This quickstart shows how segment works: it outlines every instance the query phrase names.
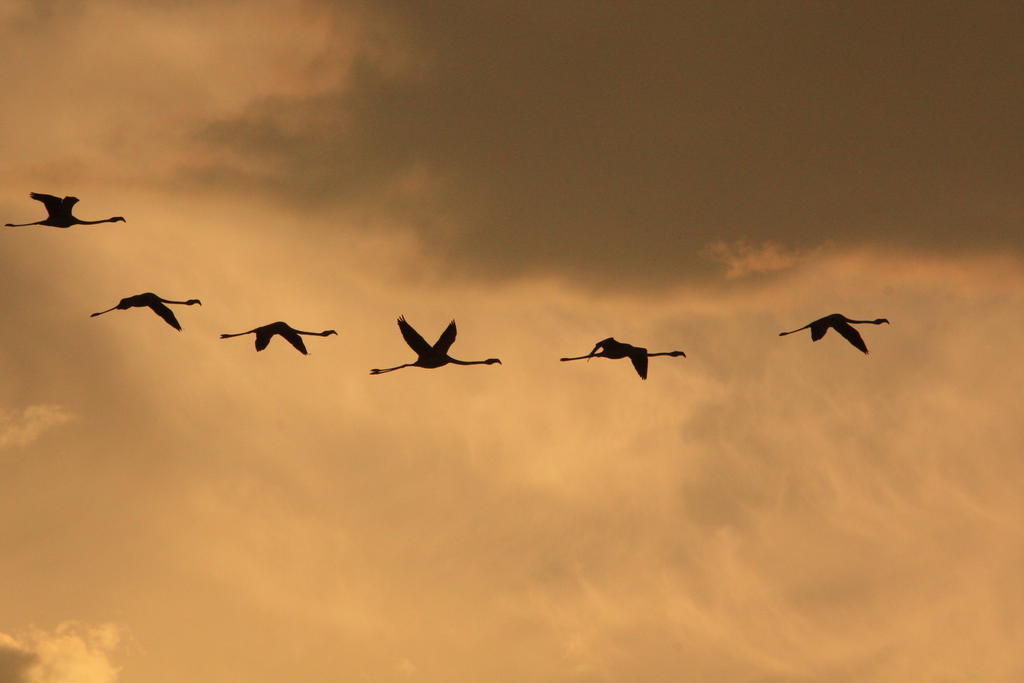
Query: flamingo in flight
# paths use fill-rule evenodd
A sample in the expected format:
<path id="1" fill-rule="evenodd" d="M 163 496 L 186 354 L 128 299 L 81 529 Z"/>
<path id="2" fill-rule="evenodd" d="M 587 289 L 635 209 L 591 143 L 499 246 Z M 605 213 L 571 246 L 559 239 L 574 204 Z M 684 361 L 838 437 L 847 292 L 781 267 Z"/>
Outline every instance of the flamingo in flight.
<path id="1" fill-rule="evenodd" d="M 599 357 L 613 359 L 629 358 L 633 366 L 641 379 L 646 380 L 648 372 L 648 358 L 656 356 L 684 357 L 687 355 L 682 351 L 677 351 L 649 353 L 646 348 L 633 346 L 610 337 L 596 343 L 594 348 L 588 355 L 559 359 L 564 362 Z"/>
<path id="2" fill-rule="evenodd" d="M 255 347 L 257 352 L 265 349 L 274 335 L 279 335 L 285 339 L 301 353 L 306 356 L 308 352 L 300 335 L 327 336 L 338 333 L 334 330 L 326 330 L 322 332 L 313 332 L 297 330 L 283 322 L 280 321 L 258 327 L 246 332 L 230 334 L 221 334 L 219 338 L 223 339 L 250 334 L 256 334 Z"/>
<path id="3" fill-rule="evenodd" d="M 61 198 L 47 194 L 32 192 L 30 198 L 42 202 L 48 213 L 47 219 L 31 223 L 19 224 L 6 223 L 6 227 L 20 227 L 34 225 L 43 225 L 60 228 L 66 228 L 76 225 L 91 225 L 106 222 L 126 222 L 122 216 L 115 216 L 107 219 L 92 221 L 83 221 L 72 215 L 72 209 L 79 199 L 73 196 L 68 196 Z"/>
<path id="4" fill-rule="evenodd" d="M 889 324 L 888 320 L 884 318 L 872 320 L 852 320 L 841 314 L 836 313 L 821 318 L 795 330 L 779 333 L 779 337 L 810 328 L 812 341 L 817 341 L 825 335 L 829 328 L 834 329 L 855 347 L 867 355 L 868 349 L 860 333 L 850 325 L 855 324 Z"/>
<path id="5" fill-rule="evenodd" d="M 185 301 L 174 301 L 165 299 L 153 293 L 149 292 L 121 299 L 117 305 L 104 311 L 92 313 L 90 317 L 95 317 L 114 310 L 126 310 L 132 307 L 148 307 L 176 330 L 181 331 L 181 327 L 173 312 L 164 304 L 201 305 L 201 301 L 197 299 L 192 299 Z"/>
<path id="6" fill-rule="evenodd" d="M 498 358 L 475 361 L 464 361 L 455 359 L 448 355 L 448 351 L 456 338 L 457 333 L 456 322 L 452 320 L 433 346 L 427 343 L 419 333 L 401 316 L 396 320 L 402 335 L 408 345 L 417 353 L 418 357 L 415 362 L 384 369 L 371 369 L 369 374 L 374 375 L 382 374 L 407 367 L 438 368 L 448 364 L 470 365 L 502 363 Z"/>

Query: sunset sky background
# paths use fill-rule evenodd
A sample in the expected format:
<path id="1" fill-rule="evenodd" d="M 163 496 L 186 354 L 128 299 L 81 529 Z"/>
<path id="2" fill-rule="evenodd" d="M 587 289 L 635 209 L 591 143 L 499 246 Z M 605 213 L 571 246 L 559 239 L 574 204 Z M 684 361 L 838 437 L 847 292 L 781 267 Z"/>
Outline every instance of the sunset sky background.
<path id="1" fill-rule="evenodd" d="M 1024 424 L 1021 420 L 1024 334 L 1024 40 L 1024 7 L 1010 3 L 634 2 L 461 2 L 0 0 L 0 223 L 42 219 L 29 191 L 79 196 L 78 217 L 126 216 L 128 222 L 71 228 L 3 228 L 0 234 L 0 473 L 0 683 L 561 682 L 1024 681 Z M 455 317 L 459 359 L 502 358 L 501 366 L 367 373 L 414 359 L 393 321 L 402 313 L 431 342 Z M 608 336 L 658 350 L 685 349 L 688 359 L 653 359 L 646 383 L 623 361 L 558 364 Z M 831 312 L 893 322 L 861 328 L 872 354 L 864 356 L 839 337 L 776 336 Z M 251 339 L 216 338 L 277 320 L 340 336 L 308 339 L 308 358 L 278 339 L 257 356 Z M 204 304 L 177 310 L 181 334 L 144 309 L 88 316 L 144 291 Z"/>

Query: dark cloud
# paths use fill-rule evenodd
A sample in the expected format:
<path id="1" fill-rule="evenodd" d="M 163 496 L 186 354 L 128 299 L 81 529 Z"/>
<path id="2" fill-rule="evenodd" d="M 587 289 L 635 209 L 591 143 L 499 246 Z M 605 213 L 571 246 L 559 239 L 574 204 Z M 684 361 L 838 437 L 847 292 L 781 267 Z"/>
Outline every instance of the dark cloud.
<path id="1" fill-rule="evenodd" d="M 28 673 L 38 660 L 38 656 L 33 653 L 14 647 L 5 646 L 0 640 L 0 683 L 26 683 L 28 679 Z"/>
<path id="2" fill-rule="evenodd" d="M 368 36 L 343 88 L 309 97 L 273 98 L 207 128 L 202 140 L 235 160 L 204 171 L 216 178 L 283 194 L 287 202 L 337 202 L 365 210 L 370 222 L 412 225 L 441 255 L 465 271 L 497 274 L 542 271 L 593 279 L 676 280 L 722 270 L 705 248 L 717 242 L 800 248 L 829 241 L 842 245 L 872 243 L 953 248 L 1019 247 L 1022 146 L 1017 127 L 1024 111 L 1020 71 L 1024 49 L 1015 30 L 1022 10 L 999 3 L 907 7 L 878 2 L 850 6 L 815 3 L 554 3 L 539 11 L 508 2 L 430 4 L 392 1 L 370 18 Z"/>

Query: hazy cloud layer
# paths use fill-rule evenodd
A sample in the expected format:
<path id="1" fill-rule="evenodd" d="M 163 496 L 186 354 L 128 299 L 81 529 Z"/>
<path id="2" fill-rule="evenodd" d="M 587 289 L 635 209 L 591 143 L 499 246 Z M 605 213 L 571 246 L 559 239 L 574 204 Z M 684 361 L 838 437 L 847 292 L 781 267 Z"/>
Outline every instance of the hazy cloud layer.
<path id="1" fill-rule="evenodd" d="M 304 218 L 303 239 L 368 231 L 417 238 L 431 262 L 461 275 L 490 277 L 534 273 L 630 285 L 688 282 L 722 273 L 713 244 L 774 244 L 784 252 L 832 244 L 840 248 L 871 245 L 940 251 L 1020 249 L 1022 150 L 1017 128 L 1024 115 L 1020 8 L 995 2 L 935 7 L 873 2 L 850 7 L 817 3 L 582 3 L 562 1 L 529 10 L 514 2 L 382 3 L 262 0 L 240 14 L 230 3 L 131 3 L 108 1 L 14 4 L 0 17 L 7 35 L 0 52 L 10 104 L 0 116 L 9 145 L 0 173 L 13 186 L 48 177 L 57 191 L 79 192 L 84 178 L 106 179 L 106 189 L 179 184 L 211 196 L 264 197 Z M 4 197 L 0 207 L 21 217 L 31 210 Z"/>
<path id="2" fill-rule="evenodd" d="M 197 198 L 187 204 L 149 201 L 152 218 L 135 231 L 92 232 L 84 242 L 30 235 L 8 244 L 27 281 L 44 281 L 51 267 L 74 275 L 82 286 L 45 293 L 47 318 L 10 306 L 39 335 L 8 373 L 8 392 L 42 382 L 82 418 L 39 442 L 8 472 L 0 512 L 9 523 L 0 542 L 8 551 L 0 586 L 35 586 L 36 596 L 6 595 L 5 630 L 74 613 L 126 622 L 144 647 L 126 661 L 122 680 L 281 680 L 462 681 L 677 679 L 898 681 L 943 676 L 1011 681 L 1022 674 L 1013 647 L 1022 635 L 1019 460 L 1024 438 L 1014 414 L 1021 373 L 1013 358 L 1024 338 L 1016 313 L 1024 303 L 1024 271 L 1014 258 L 945 260 L 866 251 L 805 261 L 755 290 L 692 289 L 645 297 L 593 297 L 542 279 L 494 288 L 395 278 L 372 257 L 379 244 L 351 238 L 341 250 L 297 242 L 288 215 L 268 213 L 279 230 L 256 243 Z M 368 368 L 412 359 L 393 321 L 400 312 L 431 338 L 455 315 L 461 334 L 453 350 L 465 358 L 500 356 L 505 365 L 367 376 Z M 609 334 L 654 348 L 684 348 L 688 359 L 655 359 L 646 383 L 624 362 L 557 363 Z M 341 336 L 312 340 L 306 359 L 279 342 L 257 355 L 250 340 L 217 340 L 217 335 L 277 319 L 341 330 Z M 87 318 L 122 295 L 148 289 L 204 298 L 203 308 L 182 309 L 180 334 L 143 309 Z M 866 358 L 839 337 L 775 336 L 832 310 L 894 322 L 863 330 L 873 354 Z M 173 244 L 187 221 L 196 232 L 187 265 Z M 45 246 L 52 258 L 30 266 L 30 253 Z M 415 250 L 388 267 L 418 262 Z M 222 209 L 244 219 L 251 206 Z"/>
<path id="3" fill-rule="evenodd" d="M 1020 681 L 1024 622 L 1020 392 L 1024 273 L 1015 225 L 1020 213 L 1016 9 L 737 4 L 676 7 L 563 2 L 528 11 L 519 5 L 285 2 L 228 3 L 72 1 L 4 5 L 0 65 L 9 104 L 0 112 L 2 220 L 34 220 L 41 211 L 28 191 L 78 194 L 81 215 L 125 215 L 129 223 L 70 230 L 5 228 L 0 235 L 4 439 L 20 445 L 0 476 L 0 632 L 0 674 L 19 683 L 213 681 L 617 681 L 621 680 Z M 368 368 L 413 360 L 394 322 L 403 313 L 429 339 L 457 318 L 459 358 L 501 357 L 504 365 L 367 375 Z M 687 359 L 653 359 L 646 383 L 623 361 L 557 362 L 609 335 L 655 349 L 685 349 Z M 869 357 L 837 337 L 776 336 L 831 311 L 893 323 L 864 329 Z M 305 358 L 279 340 L 257 355 L 250 340 L 217 337 L 276 320 L 341 334 L 311 341 Z M 180 309 L 181 333 L 143 309 L 88 315 L 145 290 L 205 305 Z M 140 647 L 121 653 L 121 631 L 79 625 L 32 631 L 73 617 L 85 624 L 124 623 Z"/>
<path id="4" fill-rule="evenodd" d="M 367 19 L 385 46 L 361 50 L 341 88 L 309 96 L 272 98 L 209 127 L 201 142 L 237 154 L 238 163 L 213 166 L 210 177 L 256 191 L 283 193 L 284 202 L 334 202 L 362 207 L 374 228 L 385 224 L 384 215 L 413 228 L 452 268 L 490 274 L 542 272 L 596 279 L 681 281 L 713 272 L 702 251 L 709 243 L 740 240 L 801 248 L 831 241 L 841 245 L 891 244 L 941 249 L 1020 247 L 1022 152 L 1016 124 L 1024 114 L 1020 65 L 1024 54 L 1013 27 L 1024 18 L 1003 2 L 940 7 L 861 3 L 854 7 L 808 3 L 633 3 L 627 4 L 559 2 L 528 10 L 514 2 L 431 4 L 381 2 Z"/>
<path id="5" fill-rule="evenodd" d="M 118 677 L 118 668 L 111 663 L 110 657 L 118 647 L 121 635 L 118 628 L 112 624 L 89 626 L 66 621 L 51 632 L 40 629 L 32 629 L 24 636 L 17 639 L 0 631 L 0 683 L 114 683 Z"/>

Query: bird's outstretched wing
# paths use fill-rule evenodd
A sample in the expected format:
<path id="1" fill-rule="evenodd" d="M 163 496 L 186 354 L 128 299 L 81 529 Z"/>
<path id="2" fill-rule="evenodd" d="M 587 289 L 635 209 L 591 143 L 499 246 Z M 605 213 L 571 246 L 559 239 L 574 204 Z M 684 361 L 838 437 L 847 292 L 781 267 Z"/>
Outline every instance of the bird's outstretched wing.
<path id="1" fill-rule="evenodd" d="M 647 380 L 648 364 L 648 358 L 646 349 L 638 347 L 630 353 L 629 357 L 635 369 L 641 378 L 641 379 Z"/>
<path id="2" fill-rule="evenodd" d="M 812 341 L 818 341 L 826 334 L 829 328 L 829 324 L 819 324 L 819 320 L 810 325 Z"/>
<path id="3" fill-rule="evenodd" d="M 432 348 L 414 328 L 405 320 L 404 315 L 398 318 L 397 322 L 403 337 L 409 346 L 419 355 L 426 355 L 431 353 Z"/>
<path id="4" fill-rule="evenodd" d="M 264 350 L 268 345 L 273 335 L 272 333 L 267 333 L 256 329 L 255 348 L 257 352 Z"/>
<path id="5" fill-rule="evenodd" d="M 172 310 L 160 302 L 154 302 L 148 306 L 159 316 L 170 325 L 180 332 L 182 329 Z"/>
<path id="6" fill-rule="evenodd" d="M 301 337 L 298 333 L 292 330 L 289 330 L 278 333 L 283 337 L 304 355 L 309 355 Z"/>
<path id="7" fill-rule="evenodd" d="M 867 355 L 868 349 L 860 333 L 852 326 L 844 322 L 833 325 L 835 329 L 854 346 Z"/>
<path id="8" fill-rule="evenodd" d="M 31 192 L 30 197 L 35 200 L 39 201 L 43 203 L 48 213 L 52 216 L 60 215 L 62 212 L 62 199 L 52 195 L 41 193 Z"/>
<path id="9" fill-rule="evenodd" d="M 442 354 L 446 354 L 456 339 L 457 331 L 455 320 L 452 320 L 433 346 L 433 350 Z"/>
<path id="10" fill-rule="evenodd" d="M 61 202 L 61 206 L 63 211 L 70 214 L 73 207 L 80 200 L 76 197 L 72 196 L 65 196 Z"/>

